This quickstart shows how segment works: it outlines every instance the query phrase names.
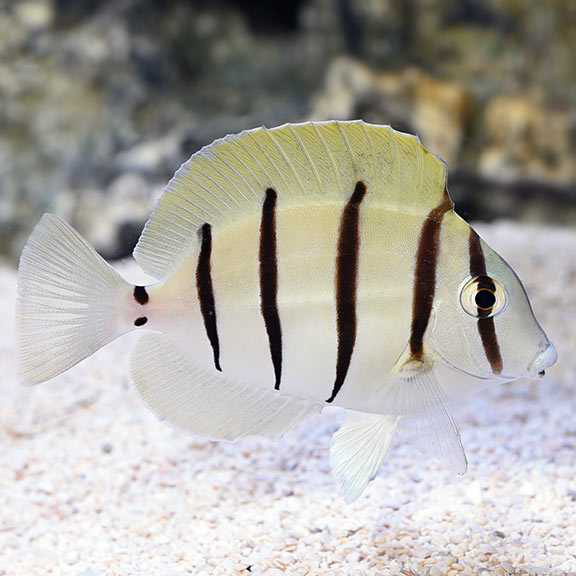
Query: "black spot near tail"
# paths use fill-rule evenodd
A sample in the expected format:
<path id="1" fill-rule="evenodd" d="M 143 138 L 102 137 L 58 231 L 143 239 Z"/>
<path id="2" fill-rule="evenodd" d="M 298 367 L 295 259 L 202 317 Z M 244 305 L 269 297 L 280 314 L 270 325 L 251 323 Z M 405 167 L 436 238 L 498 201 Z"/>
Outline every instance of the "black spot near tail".
<path id="1" fill-rule="evenodd" d="M 147 292 L 146 287 L 142 286 L 135 286 L 133 292 L 134 298 L 139 304 L 143 305 L 147 304 L 149 300 L 149 296 Z"/>

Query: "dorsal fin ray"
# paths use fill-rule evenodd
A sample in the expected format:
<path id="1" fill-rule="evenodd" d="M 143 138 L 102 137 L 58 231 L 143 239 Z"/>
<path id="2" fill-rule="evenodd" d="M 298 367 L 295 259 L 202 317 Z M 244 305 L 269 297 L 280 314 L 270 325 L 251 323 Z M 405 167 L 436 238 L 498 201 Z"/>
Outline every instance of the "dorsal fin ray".
<path id="1" fill-rule="evenodd" d="M 197 232 L 206 221 L 214 227 L 260 210 L 266 188 L 277 190 L 279 204 L 347 200 L 359 180 L 363 181 L 369 191 L 367 203 L 424 215 L 445 199 L 446 169 L 444 163 L 426 150 L 417 137 L 396 131 L 390 127 L 367 124 L 362 121 L 344 122 L 333 121 L 288 124 L 272 129 L 262 127 L 225 137 L 200 150 L 181 166 L 166 188 L 145 228 L 133 255 L 145 272 L 159 279 L 167 277 L 198 244 Z"/>

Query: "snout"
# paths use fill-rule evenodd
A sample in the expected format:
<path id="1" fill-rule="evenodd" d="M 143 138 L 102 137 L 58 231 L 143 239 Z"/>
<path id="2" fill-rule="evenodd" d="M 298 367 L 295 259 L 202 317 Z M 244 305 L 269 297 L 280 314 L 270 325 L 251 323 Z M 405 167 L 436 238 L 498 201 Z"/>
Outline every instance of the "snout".
<path id="1" fill-rule="evenodd" d="M 558 357 L 557 352 L 553 344 L 549 343 L 545 350 L 539 353 L 530 366 L 528 371 L 530 376 L 535 377 L 540 377 L 544 376 L 545 370 L 555 364 Z"/>

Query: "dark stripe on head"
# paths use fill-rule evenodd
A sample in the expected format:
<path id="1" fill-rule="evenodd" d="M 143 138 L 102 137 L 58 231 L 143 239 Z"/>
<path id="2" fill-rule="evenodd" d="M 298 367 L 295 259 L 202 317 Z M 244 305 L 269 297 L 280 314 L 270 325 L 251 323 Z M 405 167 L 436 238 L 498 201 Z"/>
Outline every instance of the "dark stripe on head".
<path id="1" fill-rule="evenodd" d="M 214 363 L 217 370 L 221 371 L 219 356 L 220 356 L 220 350 L 215 305 L 215 301 L 211 276 L 211 265 L 212 237 L 210 224 L 206 223 L 200 228 L 201 245 L 196 272 L 196 276 L 197 292 L 201 311 L 207 336 L 213 350 Z"/>
<path id="2" fill-rule="evenodd" d="M 496 333 L 494 319 L 493 317 L 482 317 L 491 313 L 490 310 L 477 309 L 479 317 L 477 323 L 478 329 L 481 339 L 486 357 L 494 374 L 501 374 L 503 367 L 503 363 Z M 495 287 L 494 283 L 487 275 L 485 261 L 480 238 L 473 229 L 470 229 L 469 242 L 470 268 L 470 274 L 473 278 L 479 277 L 478 289 L 484 288 L 494 291 Z"/>
<path id="3" fill-rule="evenodd" d="M 147 304 L 149 300 L 149 296 L 145 287 L 143 286 L 135 286 L 133 292 L 134 298 L 139 304 L 143 305 Z"/>
<path id="4" fill-rule="evenodd" d="M 282 333 L 277 304 L 278 279 L 277 256 L 276 219 L 276 209 L 277 193 L 273 188 L 267 188 L 262 210 L 260 233 L 259 260 L 260 264 L 260 287 L 261 309 L 269 341 L 270 352 L 275 374 L 275 390 L 280 388 L 282 368 Z"/>
<path id="5" fill-rule="evenodd" d="M 423 355 L 423 339 L 429 323 L 435 295 L 436 285 L 436 272 L 440 246 L 440 238 L 441 226 L 444 215 L 454 207 L 446 189 L 444 199 L 440 205 L 430 211 L 421 229 L 417 254 L 414 281 L 410 349 L 412 359 L 421 360 Z"/>
<path id="6" fill-rule="evenodd" d="M 345 381 L 350 364 L 356 340 L 357 325 L 356 308 L 358 263 L 360 242 L 359 225 L 359 213 L 360 205 L 366 193 L 366 185 L 360 180 L 356 185 L 352 195 L 345 207 L 341 218 L 336 266 L 336 301 L 338 345 L 337 354 L 336 376 L 331 397 L 327 400 L 328 404 L 335 399 Z"/>

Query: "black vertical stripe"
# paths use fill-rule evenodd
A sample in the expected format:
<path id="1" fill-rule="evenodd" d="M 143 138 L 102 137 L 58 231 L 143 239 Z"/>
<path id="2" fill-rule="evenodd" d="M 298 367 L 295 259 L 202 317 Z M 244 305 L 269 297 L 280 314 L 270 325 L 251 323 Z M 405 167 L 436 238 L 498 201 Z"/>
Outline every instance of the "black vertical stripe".
<path id="1" fill-rule="evenodd" d="M 277 253 L 276 220 L 276 211 L 277 193 L 273 188 L 267 188 L 262 210 L 260 233 L 259 259 L 260 267 L 260 287 L 261 309 L 269 341 L 270 352 L 275 374 L 275 390 L 280 388 L 282 369 L 282 334 L 277 302 L 278 280 Z"/>
<path id="2" fill-rule="evenodd" d="M 411 359 L 421 360 L 423 355 L 423 339 L 428 326 L 435 296 L 436 286 L 436 274 L 437 264 L 440 247 L 440 236 L 442 220 L 446 212 L 452 209 L 453 205 L 446 190 L 441 204 L 430 211 L 421 229 L 416 259 L 414 282 L 410 347 Z"/>
<path id="3" fill-rule="evenodd" d="M 495 328 L 494 317 L 481 317 L 492 311 L 479 309 L 478 312 L 479 317 L 477 321 L 477 325 L 486 357 L 494 374 L 501 374 L 503 367 L 503 363 Z M 470 229 L 469 241 L 470 271 L 470 275 L 474 278 L 479 277 L 478 289 L 486 288 L 492 291 L 496 290 L 493 282 L 487 275 L 485 261 L 480 239 L 474 230 Z"/>
<path id="4" fill-rule="evenodd" d="M 331 395 L 327 402 L 333 402 L 345 381 L 355 346 L 357 327 L 356 307 L 357 289 L 358 261 L 360 243 L 359 226 L 359 213 L 360 205 L 366 193 L 366 185 L 360 180 L 356 185 L 353 193 L 345 207 L 341 218 L 336 265 L 336 301 L 338 345 L 337 354 L 336 376 Z"/>
<path id="5" fill-rule="evenodd" d="M 201 246 L 196 271 L 196 280 L 198 297 L 201 311 L 207 336 L 213 350 L 214 363 L 217 370 L 222 371 L 220 364 L 220 348 L 217 327 L 217 321 L 211 271 L 212 234 L 210 224 L 206 223 L 200 228 Z"/>

